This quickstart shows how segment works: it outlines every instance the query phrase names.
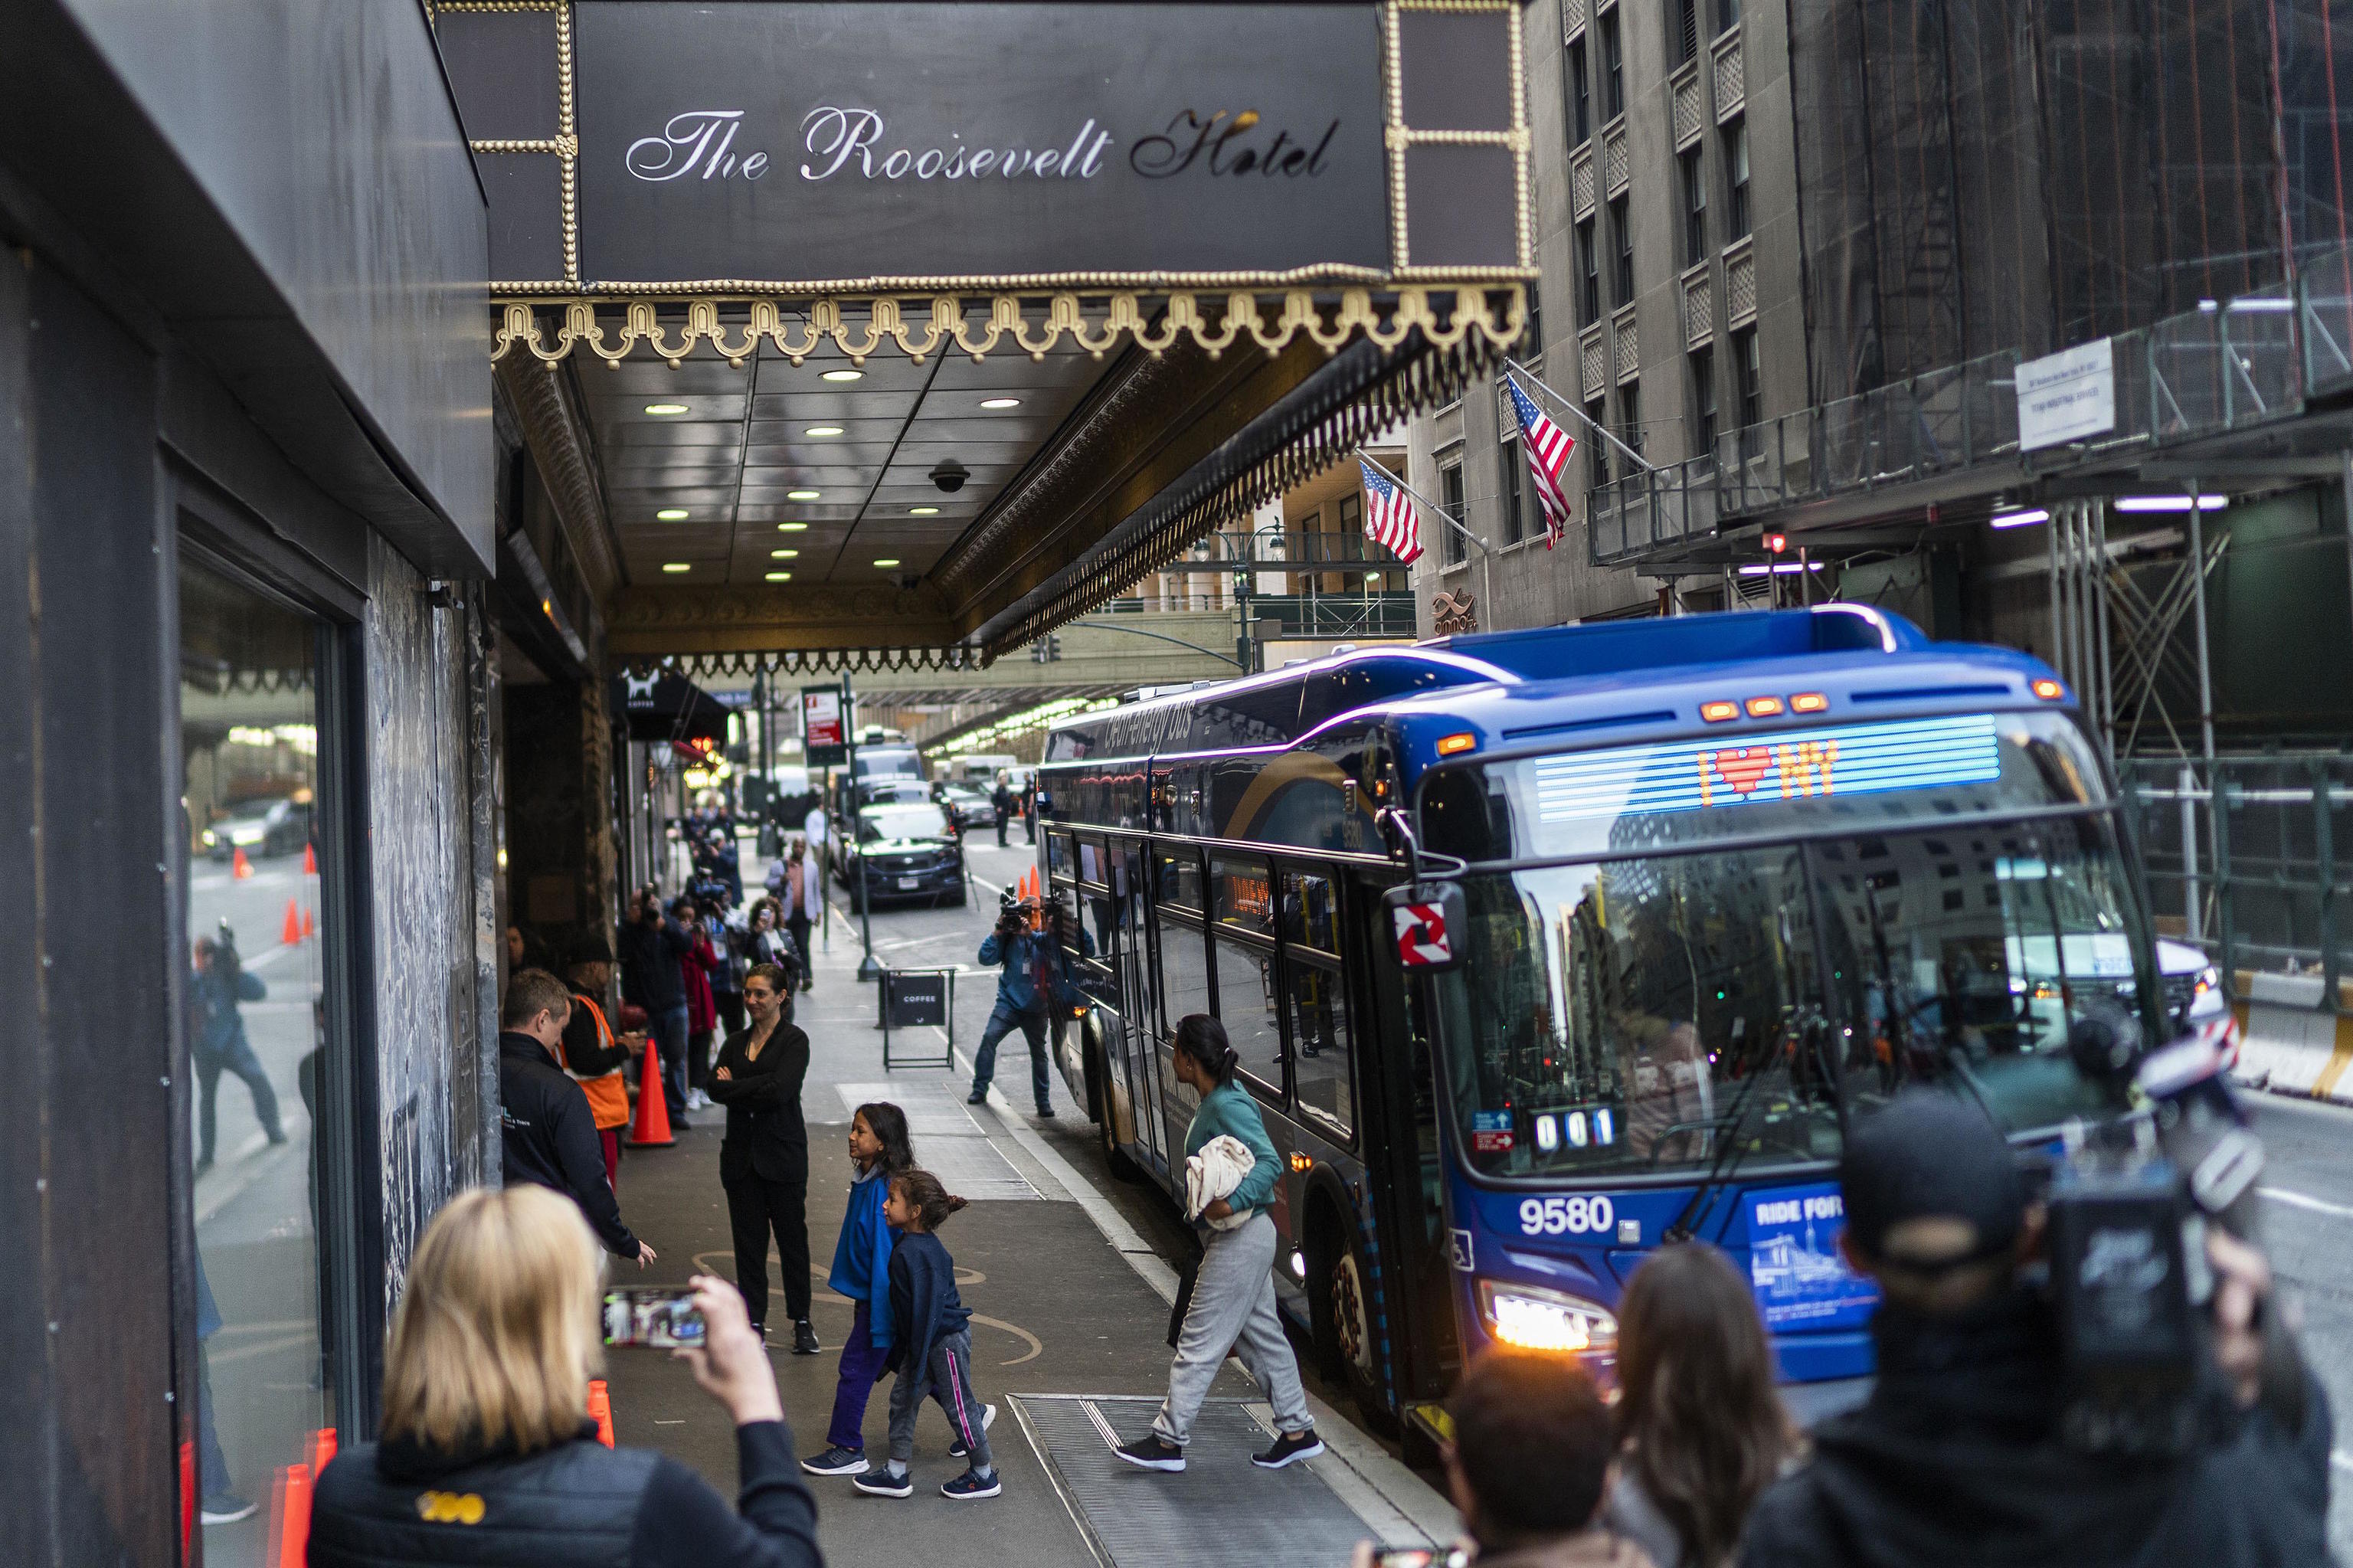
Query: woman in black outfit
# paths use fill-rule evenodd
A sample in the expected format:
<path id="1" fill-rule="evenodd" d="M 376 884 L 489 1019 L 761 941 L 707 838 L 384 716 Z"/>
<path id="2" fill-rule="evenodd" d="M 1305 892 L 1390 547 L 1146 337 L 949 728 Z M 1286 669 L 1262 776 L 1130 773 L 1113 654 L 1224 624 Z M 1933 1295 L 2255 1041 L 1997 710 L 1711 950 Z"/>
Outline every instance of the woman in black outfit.
<path id="1" fill-rule="evenodd" d="M 768 1298 L 767 1261 L 769 1232 L 776 1235 L 788 1314 L 794 1321 L 794 1353 L 815 1354 L 821 1349 L 809 1319 L 811 1274 L 805 1212 L 808 1169 L 807 1139 L 799 1099 L 810 1056 L 807 1034 L 782 1017 L 788 977 L 776 965 L 762 963 L 748 970 L 743 991 L 751 1023 L 724 1041 L 713 1071 L 711 1095 L 726 1110 L 726 1131 L 721 1152 L 721 1176 L 731 1215 L 736 1277 L 754 1330 L 764 1330 Z"/>

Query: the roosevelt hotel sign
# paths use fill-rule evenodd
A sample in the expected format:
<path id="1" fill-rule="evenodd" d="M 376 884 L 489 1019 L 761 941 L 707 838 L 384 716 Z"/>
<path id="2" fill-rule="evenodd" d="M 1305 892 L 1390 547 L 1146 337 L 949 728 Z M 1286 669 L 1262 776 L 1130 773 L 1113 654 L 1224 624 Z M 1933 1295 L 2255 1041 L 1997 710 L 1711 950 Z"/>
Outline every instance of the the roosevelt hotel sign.
<path id="1" fill-rule="evenodd" d="M 869 278 L 1033 280 L 1039 283 L 1228 273 L 1346 276 L 1383 273 L 1388 264 L 1377 11 L 1355 5 L 810 5 L 628 3 L 576 8 L 581 275 L 594 285 L 818 283 Z"/>

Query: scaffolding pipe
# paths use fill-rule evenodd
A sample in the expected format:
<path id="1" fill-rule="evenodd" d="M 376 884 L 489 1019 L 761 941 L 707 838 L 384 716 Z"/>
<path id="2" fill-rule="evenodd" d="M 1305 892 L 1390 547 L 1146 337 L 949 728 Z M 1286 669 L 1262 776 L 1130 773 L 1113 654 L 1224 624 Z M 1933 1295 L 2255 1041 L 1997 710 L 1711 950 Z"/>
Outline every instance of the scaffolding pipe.
<path id="1" fill-rule="evenodd" d="M 2111 767 L 2115 759 L 2113 668 L 2108 611 L 2107 576 L 2109 562 L 2105 527 L 2108 508 L 2105 498 L 2090 503 L 2094 535 L 2093 591 L 2096 611 L 2096 645 L 2100 683 L 2101 725 Z"/>

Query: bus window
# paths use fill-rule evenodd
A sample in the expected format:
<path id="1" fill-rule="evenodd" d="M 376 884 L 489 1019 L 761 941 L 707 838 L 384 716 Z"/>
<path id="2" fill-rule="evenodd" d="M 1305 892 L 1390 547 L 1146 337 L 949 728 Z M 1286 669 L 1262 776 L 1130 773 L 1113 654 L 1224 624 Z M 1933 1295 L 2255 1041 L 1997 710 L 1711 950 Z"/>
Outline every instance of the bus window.
<path id="1" fill-rule="evenodd" d="M 1171 1031 L 1184 1015 L 1212 1012 L 1205 941 L 1199 929 L 1177 920 L 1163 917 L 1159 928 L 1165 1023 Z"/>
<path id="2" fill-rule="evenodd" d="M 1211 882 L 1217 921 L 1222 926 L 1271 937 L 1274 927 L 1269 874 L 1265 863 L 1260 860 L 1212 855 Z"/>
<path id="3" fill-rule="evenodd" d="M 1048 832 L 1047 837 L 1049 872 L 1050 876 L 1058 880 L 1069 881 L 1074 871 L 1071 836 L 1067 832 Z"/>
<path id="4" fill-rule="evenodd" d="M 1202 875 L 1198 853 L 1191 849 L 1155 851 L 1155 857 L 1159 872 L 1156 896 L 1161 905 L 1199 913 L 1204 911 Z"/>
<path id="5" fill-rule="evenodd" d="M 1354 1118 L 1350 1074 L 1349 1033 L 1342 977 L 1336 968 L 1295 953 L 1287 959 L 1287 987 L 1292 1031 L 1294 1085 L 1300 1108 L 1345 1140 L 1352 1137 Z"/>
<path id="6" fill-rule="evenodd" d="M 1082 839 L 1077 845 L 1078 877 L 1082 885 L 1096 889 L 1105 889 L 1108 884 L 1109 863 L 1099 841 Z"/>
<path id="7" fill-rule="evenodd" d="M 1321 875 L 1286 871 L 1282 875 L 1282 891 L 1281 911 L 1284 940 L 1295 947 L 1304 946 L 1336 959 L 1338 953 L 1334 887 L 1330 880 Z"/>
<path id="8" fill-rule="evenodd" d="M 1217 943 L 1217 1012 L 1238 1055 L 1240 1069 L 1279 1101 L 1285 1092 L 1278 1001 L 1273 981 L 1272 951 L 1224 939 Z"/>

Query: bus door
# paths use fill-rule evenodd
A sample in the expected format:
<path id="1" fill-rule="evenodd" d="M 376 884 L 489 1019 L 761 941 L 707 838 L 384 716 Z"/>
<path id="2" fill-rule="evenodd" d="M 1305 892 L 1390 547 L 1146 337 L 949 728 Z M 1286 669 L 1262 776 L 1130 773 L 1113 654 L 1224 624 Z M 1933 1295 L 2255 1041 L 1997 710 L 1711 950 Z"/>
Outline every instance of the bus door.
<path id="1" fill-rule="evenodd" d="M 1114 1141 L 1124 1134 L 1150 1158 L 1158 1152 L 1153 1133 L 1157 1120 L 1149 1097 L 1152 1033 L 1157 1017 L 1156 976 L 1148 934 L 1145 858 L 1140 845 L 1114 843 L 1112 853 L 1116 856 L 1114 893 L 1119 901 L 1119 940 L 1115 959 L 1123 1005 L 1119 1040 L 1113 1044 L 1114 1059 L 1105 1066 L 1131 1113 L 1131 1126 L 1122 1128 L 1113 1121 Z"/>
<path id="2" fill-rule="evenodd" d="M 1356 951 L 1349 955 L 1364 1027 L 1360 1035 L 1358 1070 L 1366 1126 L 1362 1138 L 1386 1254 L 1404 1264 L 1388 1284 L 1388 1298 L 1398 1311 L 1390 1325 L 1399 1404 L 1409 1405 L 1441 1398 L 1460 1373 L 1461 1348 L 1453 1305 L 1453 1272 L 1472 1266 L 1472 1260 L 1456 1255 L 1458 1242 L 1447 1226 L 1444 1203 L 1445 1175 L 1425 980 L 1409 978 L 1391 956 L 1381 895 L 1398 881 L 1392 874 L 1362 873 L 1353 880 L 1351 904 Z"/>

